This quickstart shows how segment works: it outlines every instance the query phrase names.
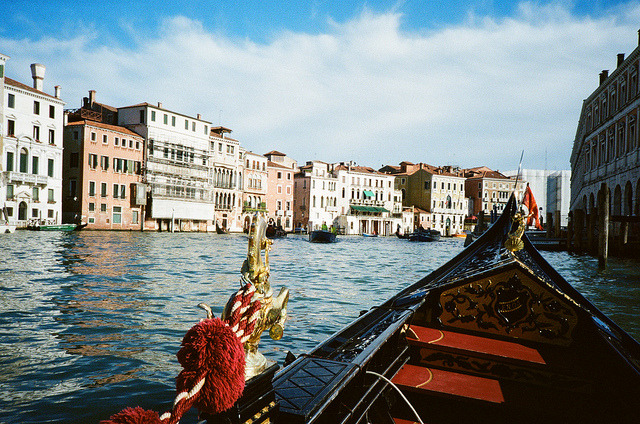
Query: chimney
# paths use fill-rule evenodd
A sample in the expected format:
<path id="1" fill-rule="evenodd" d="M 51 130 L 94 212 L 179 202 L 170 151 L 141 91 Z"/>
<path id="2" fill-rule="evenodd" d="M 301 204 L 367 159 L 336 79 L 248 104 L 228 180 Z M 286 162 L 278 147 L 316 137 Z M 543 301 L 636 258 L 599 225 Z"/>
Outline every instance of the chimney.
<path id="1" fill-rule="evenodd" d="M 197 119 L 200 120 L 201 120 L 201 115 L 199 112 L 197 115 Z"/>
<path id="2" fill-rule="evenodd" d="M 92 108 L 94 104 L 96 96 L 96 90 L 90 90 L 89 93 L 89 107 Z"/>
<path id="3" fill-rule="evenodd" d="M 35 63 L 30 65 L 33 81 L 33 86 L 36 90 L 43 91 L 43 82 L 45 71 L 45 65 Z"/>
<path id="4" fill-rule="evenodd" d="M 625 54 L 624 53 L 621 53 L 617 54 L 617 67 L 618 67 L 623 63 L 625 58 Z"/>
<path id="5" fill-rule="evenodd" d="M 162 109 L 162 105 L 163 106 L 161 102 L 158 102 L 157 104 L 158 106 L 157 107 L 161 109 Z"/>
<path id="6" fill-rule="evenodd" d="M 602 85 L 608 77 L 608 70 L 603 70 L 600 74 L 600 85 Z"/>
<path id="7" fill-rule="evenodd" d="M 56 85 L 54 88 L 55 91 L 53 92 L 55 93 L 54 96 L 59 99 L 60 99 L 61 87 L 62 86 Z"/>

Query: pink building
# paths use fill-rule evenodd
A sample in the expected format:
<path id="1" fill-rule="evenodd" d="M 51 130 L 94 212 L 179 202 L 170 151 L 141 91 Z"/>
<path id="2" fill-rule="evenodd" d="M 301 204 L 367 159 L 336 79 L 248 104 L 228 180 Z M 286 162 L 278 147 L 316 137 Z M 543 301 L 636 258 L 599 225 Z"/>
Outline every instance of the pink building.
<path id="1" fill-rule="evenodd" d="M 93 111 L 80 109 L 68 115 L 70 121 L 65 127 L 64 133 L 63 186 L 63 220 L 88 223 L 87 229 L 141 230 L 144 220 L 144 204 L 146 204 L 146 191 L 142 179 L 142 168 L 144 149 L 144 138 L 124 127 L 81 118 L 91 115 Z M 92 114 L 93 119 L 101 119 L 98 115 Z"/>
<path id="2" fill-rule="evenodd" d="M 266 204 L 268 212 L 268 219 L 273 221 L 276 225 L 280 225 L 286 231 L 293 231 L 293 209 L 294 187 L 294 175 L 297 170 L 296 163 L 284 154 L 276 151 L 272 151 L 263 155 L 268 158 L 267 165 L 267 185 Z"/>

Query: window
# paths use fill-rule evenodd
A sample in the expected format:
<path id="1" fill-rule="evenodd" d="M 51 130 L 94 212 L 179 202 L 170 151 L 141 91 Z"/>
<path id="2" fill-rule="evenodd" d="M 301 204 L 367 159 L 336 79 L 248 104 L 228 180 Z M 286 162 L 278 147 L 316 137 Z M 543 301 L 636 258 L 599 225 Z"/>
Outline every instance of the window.
<path id="1" fill-rule="evenodd" d="M 140 123 L 144 123 L 145 112 L 144 109 L 143 109 L 139 111 L 139 121 Z"/>
<path id="2" fill-rule="evenodd" d="M 120 197 L 121 199 L 125 199 L 126 197 L 126 185 L 121 185 L 120 188 Z"/>
<path id="3" fill-rule="evenodd" d="M 74 153 L 70 153 L 70 168 L 77 168 L 79 164 L 79 153 L 75 152 Z"/>
<path id="4" fill-rule="evenodd" d="M 101 156 L 100 159 L 100 164 L 103 171 L 107 171 L 109 168 L 109 157 L 107 156 Z"/>
<path id="5" fill-rule="evenodd" d="M 132 224 L 138 224 L 139 222 L 139 215 L 138 211 L 132 211 Z"/>
<path id="6" fill-rule="evenodd" d="M 9 119 L 7 122 L 7 136 L 14 136 L 15 134 L 15 121 Z"/>
<path id="7" fill-rule="evenodd" d="M 33 174 L 37 175 L 39 172 L 39 157 L 35 156 L 33 156 L 32 159 L 32 174 Z"/>
<path id="8" fill-rule="evenodd" d="M 204 133 L 205 135 L 208 134 L 208 127 L 206 124 L 204 127 Z"/>
<path id="9" fill-rule="evenodd" d="M 114 141 L 114 145 L 117 146 L 119 146 L 119 138 L 117 137 L 115 137 Z"/>
<path id="10" fill-rule="evenodd" d="M 196 130 L 196 123 L 194 122 L 192 122 L 192 131 L 195 132 Z"/>
<path id="11" fill-rule="evenodd" d="M 103 134 L 102 140 L 103 144 L 108 144 L 108 136 L 105 134 Z"/>
<path id="12" fill-rule="evenodd" d="M 72 178 L 69 182 L 69 196 L 74 197 L 76 197 L 77 193 L 77 180 L 73 179 Z"/>
<path id="13" fill-rule="evenodd" d="M 54 145 L 55 143 L 55 130 L 51 129 L 49 129 L 49 140 L 48 140 L 50 145 Z"/>
<path id="14" fill-rule="evenodd" d="M 101 197 L 107 197 L 107 183 L 103 183 L 105 182 L 101 183 Z"/>
<path id="15" fill-rule="evenodd" d="M 49 117 L 53 119 L 54 117 L 55 119 L 55 106 L 51 105 L 49 107 Z"/>
<path id="16" fill-rule="evenodd" d="M 155 123 L 156 117 L 156 111 L 153 111 L 152 109 L 151 114 L 151 121 L 154 121 Z"/>
<path id="17" fill-rule="evenodd" d="M 89 167 L 92 169 L 96 169 L 97 165 L 97 155 L 95 154 L 90 153 L 89 156 Z"/>
<path id="18" fill-rule="evenodd" d="M 33 139 L 37 141 L 41 140 L 40 139 L 40 127 L 34 125 L 33 128 Z"/>
<path id="19" fill-rule="evenodd" d="M 54 210 L 52 209 L 48 209 L 48 218 L 53 218 L 54 216 Z"/>
<path id="20" fill-rule="evenodd" d="M 8 99 L 7 106 L 10 108 L 15 108 L 15 95 L 13 94 L 8 94 Z"/>
<path id="21" fill-rule="evenodd" d="M 165 125 L 168 124 L 168 115 L 166 114 L 164 114 L 164 123 Z"/>
<path id="22" fill-rule="evenodd" d="M 114 198 L 118 198 L 119 196 L 119 184 L 113 184 L 113 196 Z"/>
<path id="23" fill-rule="evenodd" d="M 119 206 L 114 206 L 113 209 L 112 219 L 114 224 L 120 224 L 122 221 L 122 208 Z"/>
<path id="24" fill-rule="evenodd" d="M 14 153 L 12 152 L 7 152 L 6 165 L 6 171 L 13 171 L 14 169 Z"/>
<path id="25" fill-rule="evenodd" d="M 34 101 L 33 112 L 34 114 L 39 115 L 40 113 L 40 102 L 38 101 Z"/>
<path id="26" fill-rule="evenodd" d="M 89 181 L 89 196 L 94 197 L 96 194 L 96 185 L 95 181 Z"/>
<path id="27" fill-rule="evenodd" d="M 172 126 L 175 127 L 176 125 L 176 117 L 174 116 L 172 116 Z"/>
<path id="28" fill-rule="evenodd" d="M 54 193 L 54 189 L 48 189 L 48 201 L 49 203 L 53 203 L 55 202 Z"/>
<path id="29" fill-rule="evenodd" d="M 186 118 L 185 120 L 185 130 L 188 130 L 189 128 L 189 122 Z"/>
<path id="30" fill-rule="evenodd" d="M 37 208 L 33 208 L 32 211 L 32 218 L 38 218 L 39 214 L 39 212 Z"/>
<path id="31" fill-rule="evenodd" d="M 278 179 L 282 179 L 282 172 L 277 172 L 277 177 Z"/>
<path id="32" fill-rule="evenodd" d="M 107 212 L 107 205 L 103 203 L 101 203 L 100 208 L 100 212 Z"/>
<path id="33" fill-rule="evenodd" d="M 89 212 L 94 212 L 95 210 L 95 204 L 94 202 L 90 202 L 88 205 L 88 208 Z"/>
<path id="34" fill-rule="evenodd" d="M 136 150 L 140 150 L 140 141 L 136 141 Z"/>
<path id="35" fill-rule="evenodd" d="M 19 171 L 22 173 L 27 173 L 28 171 L 28 153 L 26 149 L 22 149 L 20 153 Z"/>
<path id="36" fill-rule="evenodd" d="M 91 134 L 90 138 L 92 142 L 95 142 L 96 140 L 96 134 L 95 132 L 91 132 Z"/>
<path id="37" fill-rule="evenodd" d="M 6 196 L 7 200 L 12 200 L 14 197 L 14 185 L 12 184 L 8 184 L 6 187 Z"/>

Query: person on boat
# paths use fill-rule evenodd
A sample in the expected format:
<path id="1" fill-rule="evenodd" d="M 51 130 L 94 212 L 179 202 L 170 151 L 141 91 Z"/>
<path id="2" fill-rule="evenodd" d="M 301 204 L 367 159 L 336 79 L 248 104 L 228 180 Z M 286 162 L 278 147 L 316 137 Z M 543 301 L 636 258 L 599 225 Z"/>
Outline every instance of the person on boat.
<path id="1" fill-rule="evenodd" d="M 328 230 L 327 226 L 325 222 L 324 221 L 321 227 L 322 231 L 326 231 Z"/>
<path id="2" fill-rule="evenodd" d="M 334 227 L 333 224 L 330 228 L 331 233 L 336 234 L 337 234 L 337 227 Z"/>

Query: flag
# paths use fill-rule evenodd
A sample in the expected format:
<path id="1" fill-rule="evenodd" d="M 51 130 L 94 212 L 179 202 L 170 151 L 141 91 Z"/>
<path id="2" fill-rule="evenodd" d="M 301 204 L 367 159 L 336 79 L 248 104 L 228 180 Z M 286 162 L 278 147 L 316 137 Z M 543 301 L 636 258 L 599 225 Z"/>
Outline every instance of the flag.
<path id="1" fill-rule="evenodd" d="M 528 184 L 527 185 L 524 196 L 523 203 L 524 206 L 528 208 L 529 214 L 527 218 L 527 226 L 531 225 L 535 218 L 535 227 L 539 230 L 544 230 L 540 224 L 539 209 L 536 202 L 532 192 Z"/>

